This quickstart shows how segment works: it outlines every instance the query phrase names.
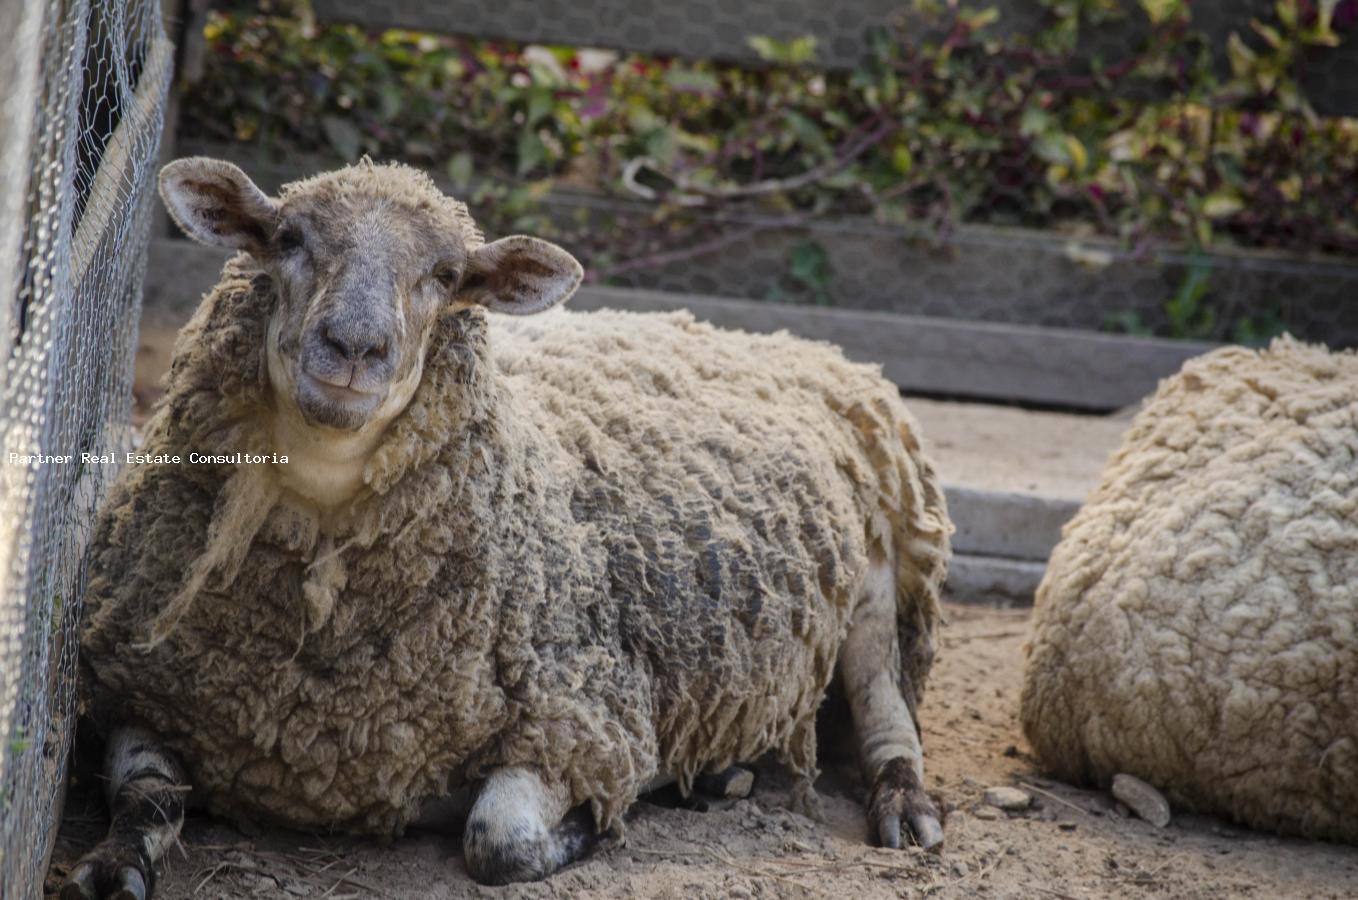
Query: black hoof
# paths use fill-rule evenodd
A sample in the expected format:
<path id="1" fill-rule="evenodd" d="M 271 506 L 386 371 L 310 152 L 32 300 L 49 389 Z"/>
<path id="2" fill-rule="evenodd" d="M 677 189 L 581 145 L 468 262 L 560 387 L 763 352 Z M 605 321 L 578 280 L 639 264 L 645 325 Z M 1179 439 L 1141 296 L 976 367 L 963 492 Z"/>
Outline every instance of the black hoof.
<path id="1" fill-rule="evenodd" d="M 151 880 L 143 869 L 144 862 L 135 850 L 113 842 L 105 842 L 81 859 L 68 876 L 60 891 L 60 900 L 148 900 L 151 894 Z"/>
<path id="2" fill-rule="evenodd" d="M 907 828 L 914 843 L 926 850 L 941 850 L 944 838 L 939 810 L 920 784 L 914 769 L 907 760 L 898 758 L 890 761 L 883 767 L 874 784 L 868 806 L 869 823 L 873 834 L 883 848 L 900 849 L 903 845 L 903 825 Z"/>

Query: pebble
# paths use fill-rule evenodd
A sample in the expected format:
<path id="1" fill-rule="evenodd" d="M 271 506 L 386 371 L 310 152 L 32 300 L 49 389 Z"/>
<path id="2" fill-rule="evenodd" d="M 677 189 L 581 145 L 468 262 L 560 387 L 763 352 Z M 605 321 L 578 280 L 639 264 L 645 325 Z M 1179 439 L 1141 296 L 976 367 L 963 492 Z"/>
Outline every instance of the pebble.
<path id="1" fill-rule="evenodd" d="M 755 778 L 753 770 L 738 766 L 733 766 L 719 773 L 706 773 L 699 776 L 695 784 L 696 789 L 720 798 L 737 799 L 748 798 L 751 794 Z"/>
<path id="2" fill-rule="evenodd" d="M 1006 811 L 1021 811 L 1028 808 L 1032 802 L 1031 796 L 1025 792 L 1016 788 L 1003 786 L 994 786 L 986 789 L 983 798 L 984 804 Z"/>
<path id="3" fill-rule="evenodd" d="M 971 812 L 975 818 L 983 820 L 995 820 L 1001 817 L 998 810 L 988 806 L 980 806 Z"/>
<path id="4" fill-rule="evenodd" d="M 1115 775 L 1112 785 L 1112 794 L 1138 816 L 1144 820 L 1159 828 L 1167 827 L 1171 820 L 1170 806 L 1162 793 L 1147 783 L 1131 775 L 1122 773 Z"/>

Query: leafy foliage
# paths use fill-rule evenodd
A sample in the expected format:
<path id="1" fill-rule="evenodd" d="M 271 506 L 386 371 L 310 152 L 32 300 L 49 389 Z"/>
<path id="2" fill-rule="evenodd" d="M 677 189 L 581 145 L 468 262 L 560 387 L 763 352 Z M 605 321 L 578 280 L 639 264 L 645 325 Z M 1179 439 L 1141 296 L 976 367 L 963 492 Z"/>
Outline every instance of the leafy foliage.
<path id="1" fill-rule="evenodd" d="M 815 40 L 750 39 L 765 64 L 745 67 L 560 47 L 527 46 L 405 31 L 370 33 L 348 25 L 317 26 L 302 5 L 285 15 L 214 13 L 207 28 L 211 69 L 184 105 L 190 134 L 354 157 L 365 152 L 443 168 L 454 183 L 469 187 L 491 227 L 584 228 L 587 212 L 572 222 L 538 220 L 533 201 L 550 189 L 621 195 L 651 201 L 643 225 L 597 251 L 593 275 L 673 256 L 675 246 L 708 247 L 721 229 L 694 212 L 754 211 L 779 223 L 855 213 L 889 224 L 924 224 L 941 239 L 959 222 L 1019 225 L 1115 236 L 1138 248 L 1164 242 L 1204 249 L 1224 244 L 1358 254 L 1358 120 L 1316 116 L 1298 86 L 1298 75 L 1315 49 L 1334 46 L 1358 15 L 1358 0 L 1277 0 L 1273 16 L 1230 38 L 1224 53 L 1230 72 L 1220 72 L 1185 0 L 1138 0 L 1143 39 L 1120 60 L 1093 59 L 1080 47 L 1091 29 L 1131 27 L 1120 0 L 1039 0 L 1047 12 L 1042 28 L 1027 34 L 1005 31 L 997 10 L 946 0 L 916 0 L 897 27 L 869 32 L 870 59 L 853 73 L 814 70 Z M 823 285 L 830 263 L 799 247 L 793 280 Z M 1188 304 L 1181 327 L 1199 333 L 1211 311 L 1195 288 L 1173 301 Z"/>

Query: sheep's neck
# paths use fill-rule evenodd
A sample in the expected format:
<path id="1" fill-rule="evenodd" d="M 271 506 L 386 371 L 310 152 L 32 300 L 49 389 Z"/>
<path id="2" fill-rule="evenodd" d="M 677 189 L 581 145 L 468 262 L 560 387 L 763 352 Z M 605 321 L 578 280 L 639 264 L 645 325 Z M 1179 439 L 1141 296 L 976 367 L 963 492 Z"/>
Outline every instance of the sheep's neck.
<path id="1" fill-rule="evenodd" d="M 363 472 L 368 461 L 380 442 L 383 432 L 381 428 L 365 429 L 352 435 L 320 430 L 306 424 L 295 414 L 281 412 L 276 418 L 273 437 L 276 453 L 288 456 L 288 464 L 277 467 L 282 487 L 301 500 L 325 513 L 334 512 L 357 497 L 364 488 Z"/>

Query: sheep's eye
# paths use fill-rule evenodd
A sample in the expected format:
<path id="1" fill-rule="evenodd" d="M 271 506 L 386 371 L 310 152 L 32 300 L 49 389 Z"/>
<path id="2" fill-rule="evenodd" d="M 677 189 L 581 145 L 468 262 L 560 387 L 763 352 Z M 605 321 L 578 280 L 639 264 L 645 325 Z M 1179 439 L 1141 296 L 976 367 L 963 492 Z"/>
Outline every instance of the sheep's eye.
<path id="1" fill-rule="evenodd" d="M 285 254 L 291 253 L 301 248 L 303 244 L 303 238 L 300 230 L 294 226 L 287 226 L 280 230 L 276 236 L 275 242 L 278 252 Z"/>
<path id="2" fill-rule="evenodd" d="M 456 285 L 459 279 L 459 274 L 456 268 L 451 265 L 441 265 L 433 270 L 433 277 L 440 285 L 446 289 L 451 289 Z"/>

